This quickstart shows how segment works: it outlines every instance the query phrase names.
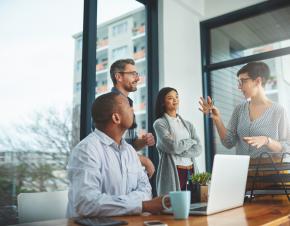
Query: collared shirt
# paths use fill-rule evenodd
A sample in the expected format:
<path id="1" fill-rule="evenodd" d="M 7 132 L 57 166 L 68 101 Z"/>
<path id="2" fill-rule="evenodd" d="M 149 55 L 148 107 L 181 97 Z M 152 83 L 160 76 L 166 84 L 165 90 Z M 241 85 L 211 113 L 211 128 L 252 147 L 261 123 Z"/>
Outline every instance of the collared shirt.
<path id="1" fill-rule="evenodd" d="M 113 216 L 129 214 L 138 214 L 142 212 L 142 201 L 148 200 L 152 198 L 151 187 L 148 177 L 143 170 L 140 162 L 135 150 L 126 141 L 122 140 L 120 145 L 116 144 L 109 136 L 97 129 L 90 134 L 77 145 L 72 151 L 67 168 L 68 172 L 69 185 L 69 189 L 67 213 L 67 217 L 86 216 Z"/>
<path id="2" fill-rule="evenodd" d="M 132 128 L 130 128 L 125 132 L 124 137 L 127 143 L 128 143 L 132 145 L 133 145 L 133 142 L 138 138 L 136 129 Z M 112 87 L 111 92 L 123 95 L 125 97 L 128 99 L 129 103 L 130 106 L 133 107 L 133 100 L 129 97 L 126 96 L 115 87 Z M 135 115 L 134 113 L 134 122 L 136 125 L 136 120 Z"/>
<path id="3" fill-rule="evenodd" d="M 189 132 L 177 114 L 177 117 L 172 117 L 166 113 L 165 114 L 171 127 L 177 143 L 181 141 L 182 140 L 191 138 Z M 172 155 L 173 158 L 176 165 L 187 166 L 189 166 L 193 164 L 193 161 L 190 159 L 192 158 L 184 157 L 183 157 L 179 155 Z"/>

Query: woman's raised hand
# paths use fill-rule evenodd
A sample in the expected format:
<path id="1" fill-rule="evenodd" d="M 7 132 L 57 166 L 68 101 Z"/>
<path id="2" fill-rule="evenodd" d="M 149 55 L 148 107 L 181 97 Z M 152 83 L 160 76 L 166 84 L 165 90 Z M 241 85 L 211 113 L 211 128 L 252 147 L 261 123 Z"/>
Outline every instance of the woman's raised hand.
<path id="1" fill-rule="evenodd" d="M 206 101 L 203 97 L 200 97 L 200 99 L 199 103 L 200 107 L 199 110 L 205 114 L 208 115 L 214 120 L 218 119 L 220 116 L 219 110 L 214 105 L 214 101 L 208 96 Z"/>

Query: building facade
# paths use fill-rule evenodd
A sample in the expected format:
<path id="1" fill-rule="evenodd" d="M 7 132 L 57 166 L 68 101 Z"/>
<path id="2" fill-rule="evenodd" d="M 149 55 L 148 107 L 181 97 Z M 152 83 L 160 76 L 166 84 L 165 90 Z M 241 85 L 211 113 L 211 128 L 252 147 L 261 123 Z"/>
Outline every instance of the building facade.
<path id="1" fill-rule="evenodd" d="M 137 91 L 129 94 L 130 98 L 134 101 L 134 110 L 138 127 L 138 134 L 141 134 L 147 130 L 147 88 L 146 84 L 147 76 L 146 45 L 146 33 L 145 29 L 146 25 L 145 8 L 140 8 L 101 24 L 97 25 L 96 74 L 96 82 L 95 95 L 96 97 L 102 94 L 110 91 L 113 85 L 110 76 L 110 65 L 115 61 L 122 58 L 131 58 L 135 60 L 136 66 L 138 71 L 141 75 Z M 75 40 L 74 80 L 73 95 L 73 123 L 79 123 L 80 113 L 81 91 L 81 83 L 82 47 L 82 33 L 78 33 L 73 36 Z"/>

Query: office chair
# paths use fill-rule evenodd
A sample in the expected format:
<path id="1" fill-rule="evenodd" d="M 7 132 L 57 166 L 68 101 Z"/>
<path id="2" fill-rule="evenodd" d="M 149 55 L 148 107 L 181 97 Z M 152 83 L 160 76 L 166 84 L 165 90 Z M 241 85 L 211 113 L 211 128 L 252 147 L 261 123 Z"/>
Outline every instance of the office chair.
<path id="1" fill-rule="evenodd" d="M 68 200 L 68 191 L 58 191 L 54 192 L 49 192 L 27 193 L 20 193 L 17 198 L 18 204 L 18 209 L 19 223 L 22 223 L 55 219 L 65 218 L 66 211 Z"/>

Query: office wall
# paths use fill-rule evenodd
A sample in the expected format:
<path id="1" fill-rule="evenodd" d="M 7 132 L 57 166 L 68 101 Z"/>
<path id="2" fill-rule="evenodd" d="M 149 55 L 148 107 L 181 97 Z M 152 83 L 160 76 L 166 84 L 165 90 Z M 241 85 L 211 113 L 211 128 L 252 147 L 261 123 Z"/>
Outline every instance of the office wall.
<path id="1" fill-rule="evenodd" d="M 160 87 L 169 86 L 176 88 L 179 92 L 180 98 L 180 114 L 186 119 L 193 122 L 201 139 L 202 144 L 204 144 L 204 134 L 203 115 L 198 109 L 198 102 L 199 98 L 202 94 L 201 63 L 200 46 L 199 12 L 202 12 L 202 5 L 198 8 L 194 9 L 186 6 L 185 1 L 163 0 L 159 2 L 159 37 L 160 81 Z M 199 157 L 198 162 L 200 170 L 205 170 L 205 158 L 204 153 Z"/>
<path id="2" fill-rule="evenodd" d="M 201 58 L 200 47 L 200 21 L 206 19 L 261 2 L 261 0 L 247 0 L 243 1 L 237 0 L 222 0 L 218 1 L 210 0 L 202 1 L 204 0 L 158 0 L 159 24 L 159 49 L 160 87 L 169 86 L 175 87 L 179 91 L 180 97 L 180 113 L 184 118 L 193 122 L 204 146 L 204 132 L 203 115 L 198 109 L 198 101 L 200 96 L 202 96 Z M 200 171 L 205 171 L 205 157 L 204 152 L 198 159 L 198 163 Z"/>

